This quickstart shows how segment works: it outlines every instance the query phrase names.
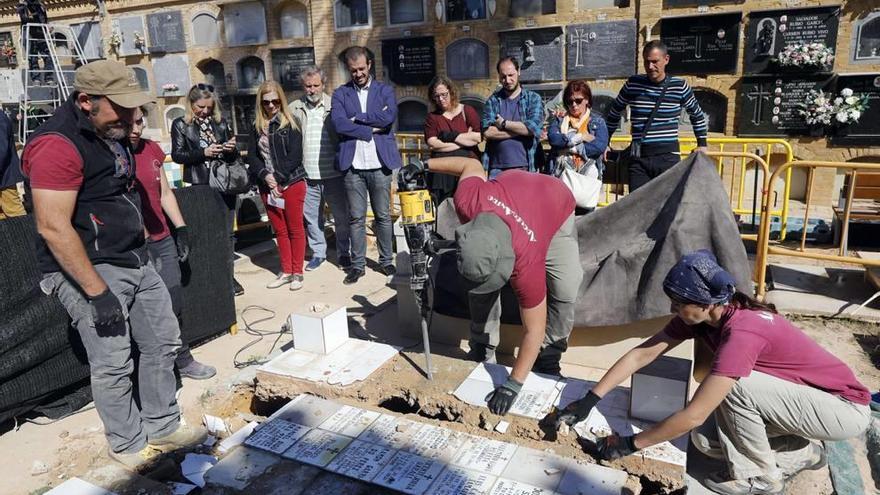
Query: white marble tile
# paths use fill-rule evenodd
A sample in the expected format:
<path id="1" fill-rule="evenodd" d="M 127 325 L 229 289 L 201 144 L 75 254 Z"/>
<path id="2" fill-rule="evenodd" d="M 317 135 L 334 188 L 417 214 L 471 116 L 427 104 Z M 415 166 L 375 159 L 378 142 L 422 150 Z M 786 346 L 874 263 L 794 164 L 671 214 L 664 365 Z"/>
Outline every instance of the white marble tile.
<path id="1" fill-rule="evenodd" d="M 326 420 L 318 426 L 319 428 L 325 430 L 351 437 L 356 438 L 379 417 L 382 413 L 344 405 Z"/>
<path id="2" fill-rule="evenodd" d="M 579 464 L 575 462 L 571 462 L 556 490 L 561 495 L 621 495 L 628 476 L 627 472 L 594 464 Z"/>
<path id="3" fill-rule="evenodd" d="M 388 463 L 397 451 L 391 448 L 357 440 L 353 440 L 346 449 L 338 455 L 327 465 L 326 469 L 342 475 L 370 482 Z"/>
<path id="4" fill-rule="evenodd" d="M 435 481 L 444 469 L 444 465 L 436 461 L 405 452 L 399 451 L 379 474 L 373 479 L 373 483 L 412 495 L 422 495 Z"/>
<path id="5" fill-rule="evenodd" d="M 334 458 L 348 446 L 352 439 L 349 437 L 318 429 L 313 429 L 305 435 L 294 445 L 282 454 L 283 457 L 292 459 L 319 467 L 323 467 L 330 463 Z"/>
<path id="6" fill-rule="evenodd" d="M 568 466 L 568 460 L 554 454 L 530 448 L 520 446 L 501 475 L 502 478 L 521 482 L 547 490 L 555 490 Z"/>
<path id="7" fill-rule="evenodd" d="M 471 436 L 451 461 L 454 465 L 499 476 L 508 464 L 516 451 L 517 445 L 484 438 Z"/>
<path id="8" fill-rule="evenodd" d="M 289 448 L 310 430 L 305 426 L 281 419 L 274 419 L 264 423 L 247 438 L 244 443 L 249 446 L 272 452 L 279 455 Z"/>
<path id="9" fill-rule="evenodd" d="M 488 493 L 496 481 L 495 477 L 485 473 L 481 473 L 457 467 L 447 467 L 432 486 L 428 490 L 426 495 L 484 495 Z"/>

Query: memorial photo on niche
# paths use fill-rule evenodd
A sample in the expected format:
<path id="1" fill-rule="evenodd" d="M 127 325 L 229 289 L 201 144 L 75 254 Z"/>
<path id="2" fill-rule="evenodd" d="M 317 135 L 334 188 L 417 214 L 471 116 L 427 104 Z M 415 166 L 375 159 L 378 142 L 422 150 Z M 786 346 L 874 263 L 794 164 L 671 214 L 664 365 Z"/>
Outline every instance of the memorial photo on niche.
<path id="1" fill-rule="evenodd" d="M 745 37 L 746 47 L 744 51 L 744 74 L 801 73 L 829 72 L 833 70 L 841 9 L 837 6 L 831 6 L 768 11 L 749 12 Z"/>
<path id="2" fill-rule="evenodd" d="M 764 56 L 771 56 L 774 52 L 777 27 L 775 20 L 770 18 L 764 18 L 759 23 L 759 28 L 756 34 L 753 45 L 755 55 Z"/>
<path id="3" fill-rule="evenodd" d="M 880 12 L 876 12 L 857 25 L 856 30 L 855 60 L 880 60 Z"/>

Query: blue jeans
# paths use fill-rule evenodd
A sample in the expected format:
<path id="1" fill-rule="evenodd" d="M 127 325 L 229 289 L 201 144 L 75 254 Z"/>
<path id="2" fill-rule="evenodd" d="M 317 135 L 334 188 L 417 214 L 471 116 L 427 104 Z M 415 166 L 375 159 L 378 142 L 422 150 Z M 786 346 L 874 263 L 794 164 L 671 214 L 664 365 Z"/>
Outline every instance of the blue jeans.
<path id="1" fill-rule="evenodd" d="M 384 266 L 393 264 L 392 237 L 392 224 L 390 214 L 390 195 L 392 171 L 384 168 L 369 170 L 359 170 L 352 168 L 347 171 L 344 180 L 349 207 L 351 248 L 352 254 L 352 269 L 364 270 L 366 263 L 366 213 L 368 196 L 375 220 L 375 232 L 377 239 L 379 255 L 379 264 Z"/>
<path id="2" fill-rule="evenodd" d="M 312 251 L 314 257 L 327 258 L 327 244 L 324 235 L 324 225 L 323 204 L 325 200 L 330 208 L 334 221 L 337 257 L 351 257 L 348 201 L 346 195 L 345 183 L 343 177 L 327 179 L 306 179 L 307 187 L 304 208 L 304 222 L 307 232 L 308 244 Z"/>
<path id="3" fill-rule="evenodd" d="M 126 331 L 123 335 L 103 336 L 96 332 L 92 315 L 91 306 L 80 289 L 61 272 L 45 274 L 41 286 L 44 292 L 56 295 L 69 314 L 86 350 L 90 366 L 92 392 L 96 408 L 104 426 L 105 435 L 112 451 L 123 453 L 135 453 L 145 447 L 148 439 L 166 436 L 178 430 L 180 411 L 175 397 L 176 383 L 173 368 L 180 344 L 180 333 L 168 291 L 154 267 L 151 263 L 139 268 L 124 268 L 101 263 L 94 267 L 121 303 L 127 318 Z M 135 345 L 140 354 L 137 369 L 132 355 Z M 138 398 L 134 395 L 136 381 Z"/>

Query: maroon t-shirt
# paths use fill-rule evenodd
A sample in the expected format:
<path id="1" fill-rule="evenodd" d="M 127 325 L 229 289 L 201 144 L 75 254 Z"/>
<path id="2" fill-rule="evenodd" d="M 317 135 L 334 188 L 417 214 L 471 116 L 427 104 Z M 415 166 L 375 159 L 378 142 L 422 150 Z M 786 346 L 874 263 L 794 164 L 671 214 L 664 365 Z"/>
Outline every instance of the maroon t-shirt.
<path id="1" fill-rule="evenodd" d="M 432 137 L 438 137 L 441 132 L 448 131 L 453 131 L 462 133 L 472 131 L 480 132 L 481 126 L 480 119 L 475 109 L 468 105 L 463 105 L 463 111 L 451 119 L 444 117 L 441 112 L 435 112 L 428 114 L 425 124 L 424 136 L 426 141 Z M 479 159 L 478 149 L 475 145 L 474 147 L 464 149 L 470 152 L 470 158 Z M 443 156 L 443 154 L 432 154 L 432 156 Z"/>
<path id="2" fill-rule="evenodd" d="M 22 161 L 22 171 L 29 179 L 32 189 L 43 189 L 59 191 L 78 191 L 83 183 L 84 175 L 83 162 L 78 150 L 69 139 L 57 134 L 43 134 L 29 141 L 23 152 Z"/>
<path id="3" fill-rule="evenodd" d="M 150 140 L 142 139 L 138 150 L 134 150 L 134 155 L 136 162 L 136 188 L 140 196 L 143 211 L 144 223 L 151 241 L 159 241 L 171 234 L 161 205 L 161 176 L 164 172 L 163 165 L 165 158 L 165 154 L 157 143 Z"/>
<path id="4" fill-rule="evenodd" d="M 704 324 L 689 326 L 676 316 L 663 330 L 671 339 L 684 340 L 698 336 L 714 351 L 715 355 L 710 374 L 733 378 L 747 377 L 754 370 L 797 384 L 807 385 L 841 397 L 857 404 L 866 405 L 870 402 L 870 394 L 865 386 L 859 382 L 852 371 L 845 363 L 823 348 L 782 316 L 765 311 L 727 308 L 723 315 L 720 329 Z"/>
<path id="5" fill-rule="evenodd" d="M 568 188 L 559 179 L 550 176 L 517 170 L 503 172 L 494 180 L 487 181 L 479 177 L 470 177 L 461 181 L 454 196 L 454 204 L 461 223 L 467 223 L 481 213 L 488 212 L 497 214 L 510 228 L 515 261 L 510 283 L 522 308 L 528 309 L 537 306 L 546 297 L 546 277 L 545 260 L 551 240 L 562 225 L 574 212 L 575 200 Z"/>

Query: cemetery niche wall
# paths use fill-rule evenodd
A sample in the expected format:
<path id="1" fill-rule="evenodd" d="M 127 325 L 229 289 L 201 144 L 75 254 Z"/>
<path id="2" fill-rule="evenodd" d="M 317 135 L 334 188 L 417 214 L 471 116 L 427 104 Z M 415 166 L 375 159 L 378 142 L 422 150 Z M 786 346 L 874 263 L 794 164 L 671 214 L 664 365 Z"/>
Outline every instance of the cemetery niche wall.
<path id="1" fill-rule="evenodd" d="M 151 53 L 184 52 L 187 50 L 181 13 L 180 11 L 169 11 L 152 14 L 148 14 L 146 18 L 149 41 L 148 51 Z"/>
<path id="2" fill-rule="evenodd" d="M 479 40 L 471 38 L 457 39 L 446 47 L 446 67 L 448 78 L 455 80 L 484 79 L 489 78 L 490 70 L 489 49 L 487 44 Z"/>
<path id="3" fill-rule="evenodd" d="M 811 52 L 811 59 L 818 60 L 818 56 L 824 53 L 834 55 L 839 25 L 840 6 L 766 11 L 752 11 L 748 16 L 744 56 L 744 74 L 770 74 L 782 72 L 830 72 L 833 64 L 805 63 L 801 55 L 796 53 L 790 56 L 787 54 L 797 49 L 812 44 L 818 49 Z"/>
<path id="4" fill-rule="evenodd" d="M 156 92 L 158 96 L 167 97 L 183 96 L 191 87 L 188 56 L 179 54 L 169 54 L 153 57 L 153 74 L 156 87 Z"/>
<path id="5" fill-rule="evenodd" d="M 660 20 L 661 39 L 667 46 L 670 59 L 667 69 L 669 73 L 677 75 L 688 74 L 736 73 L 738 64 L 741 12 L 720 14 L 664 18 Z"/>
<path id="6" fill-rule="evenodd" d="M 388 79 L 398 85 L 411 86 L 428 85 L 436 74 L 435 37 L 418 37 L 387 40 L 382 41 L 382 59 Z"/>
<path id="7" fill-rule="evenodd" d="M 880 11 L 875 11 L 854 22 L 853 29 L 852 52 L 851 60 L 856 63 L 868 63 L 875 64 L 880 63 Z"/>
<path id="8" fill-rule="evenodd" d="M 561 81 L 563 77 L 562 66 L 564 36 L 560 27 L 548 27 L 550 28 L 528 29 L 499 32 L 500 42 L 500 56 L 508 56 L 516 58 L 520 65 L 520 82 L 529 82 Z"/>
<path id="9" fill-rule="evenodd" d="M 541 15 L 547 15 L 556 13 L 556 0 L 511 0 L 509 8 L 509 17 L 525 17 Z"/>
<path id="10" fill-rule="evenodd" d="M 248 3 L 228 4 L 223 5 L 223 16 L 226 40 L 227 45 L 231 47 L 261 44 L 267 43 L 265 12 L 262 4 L 258 2 L 246 2 Z"/>
<path id="11" fill-rule="evenodd" d="M 11 32 L 5 31 L 0 33 L 0 68 L 6 68 L 15 67 L 17 64 L 17 54 L 15 48 L 15 43 Z"/>
<path id="12" fill-rule="evenodd" d="M 638 52 L 637 24 L 635 20 L 626 20 L 572 25 L 567 27 L 566 58 L 566 72 L 568 80 L 582 78 L 589 79 L 612 78 L 627 78 L 637 71 L 636 59 Z"/>
<path id="13" fill-rule="evenodd" d="M 131 17 L 122 17 L 114 19 L 112 22 L 114 32 L 120 35 L 121 44 L 114 48 L 118 54 L 122 56 L 141 55 L 147 52 L 146 35 L 146 31 L 143 17 L 139 16 L 133 16 Z"/>
<path id="14" fill-rule="evenodd" d="M 843 125 L 837 124 L 831 136 L 830 141 L 833 145 L 850 146 L 877 146 L 880 142 L 880 119 L 877 114 L 880 110 L 880 72 L 870 74 L 840 74 L 836 81 L 836 94 L 840 95 L 845 89 L 851 90 L 856 98 L 867 96 L 867 111 L 862 113 L 857 122 Z"/>
<path id="15" fill-rule="evenodd" d="M 749 76 L 743 77 L 740 86 L 737 125 L 737 134 L 744 137 L 755 136 L 775 136 L 779 137 L 805 135 L 810 135 L 814 128 L 808 124 L 800 111 L 808 99 L 810 91 L 833 91 L 833 76 L 829 74 L 804 75 L 781 75 Z"/>
<path id="16" fill-rule="evenodd" d="M 99 22 L 86 22 L 84 23 L 72 24 L 71 28 L 76 37 L 86 59 L 90 61 L 103 58 L 102 34 Z"/>
<path id="17" fill-rule="evenodd" d="M 466 21 L 482 19 L 486 19 L 486 4 L 485 0 L 447 0 L 445 13 L 447 22 Z"/>
<path id="18" fill-rule="evenodd" d="M 220 31 L 219 24 L 216 17 L 212 14 L 207 12 L 203 12 L 195 15 L 192 20 L 193 45 L 200 46 L 211 47 L 220 45 Z"/>
<path id="19" fill-rule="evenodd" d="M 303 89 L 300 79 L 301 72 L 307 67 L 315 65 L 315 57 L 314 48 L 307 47 L 305 48 L 299 48 L 279 49 L 271 51 L 274 78 L 281 84 L 283 89 L 287 91 Z"/>

